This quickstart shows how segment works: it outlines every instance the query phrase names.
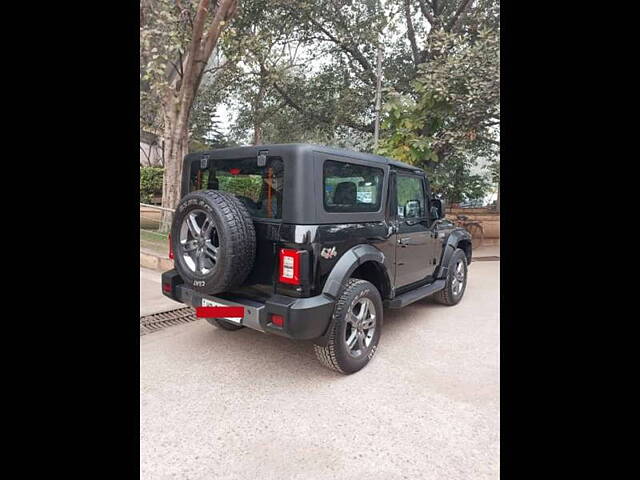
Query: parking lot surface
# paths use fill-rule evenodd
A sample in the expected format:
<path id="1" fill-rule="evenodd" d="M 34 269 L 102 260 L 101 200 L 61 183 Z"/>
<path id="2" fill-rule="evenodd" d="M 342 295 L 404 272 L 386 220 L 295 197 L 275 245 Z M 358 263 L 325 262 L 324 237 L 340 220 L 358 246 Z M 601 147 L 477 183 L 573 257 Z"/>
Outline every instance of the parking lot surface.
<path id="1" fill-rule="evenodd" d="M 499 261 L 472 262 L 465 296 L 459 305 L 449 308 L 424 299 L 401 310 L 385 310 L 383 333 L 376 356 L 366 368 L 354 375 L 344 376 L 325 369 L 316 361 L 311 343 L 294 341 L 246 329 L 230 332 L 216 329 L 203 320 L 170 328 L 140 337 L 140 439 L 142 479 L 381 479 L 499 479 Z"/>

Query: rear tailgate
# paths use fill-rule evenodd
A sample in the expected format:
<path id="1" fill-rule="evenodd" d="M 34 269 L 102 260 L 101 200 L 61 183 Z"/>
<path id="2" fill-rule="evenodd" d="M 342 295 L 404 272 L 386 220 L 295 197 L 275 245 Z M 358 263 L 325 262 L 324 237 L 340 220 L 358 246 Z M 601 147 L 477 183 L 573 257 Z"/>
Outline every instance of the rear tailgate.
<path id="1" fill-rule="evenodd" d="M 274 283 L 277 279 L 277 249 L 279 242 L 279 235 L 280 223 L 274 223 L 254 220 L 254 224 L 256 235 L 256 255 L 253 269 L 243 285 L 258 288 L 268 295 L 274 294 Z"/>

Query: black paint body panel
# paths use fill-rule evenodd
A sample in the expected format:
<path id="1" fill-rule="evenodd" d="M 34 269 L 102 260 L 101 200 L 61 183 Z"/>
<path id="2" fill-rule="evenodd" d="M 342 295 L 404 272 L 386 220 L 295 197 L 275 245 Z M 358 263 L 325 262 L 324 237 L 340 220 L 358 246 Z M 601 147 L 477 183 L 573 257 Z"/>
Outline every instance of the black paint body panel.
<path id="1" fill-rule="evenodd" d="M 230 148 L 190 154 L 185 157 L 182 196 L 188 192 L 190 166 L 204 158 L 225 159 L 257 157 L 259 151 L 267 151 L 267 156 L 281 157 L 284 163 L 284 181 L 282 220 L 254 219 L 257 243 L 255 264 L 252 271 L 242 287 L 223 295 L 229 298 L 245 298 L 265 304 L 264 311 L 285 316 L 285 328 L 270 326 L 268 318 L 260 319 L 263 330 L 293 338 L 316 339 L 325 334 L 329 325 L 334 304 L 346 282 L 358 268 L 364 265 L 367 275 L 375 277 L 385 303 L 397 307 L 419 298 L 420 292 L 433 293 L 443 284 L 437 280 L 446 278 L 448 261 L 455 248 L 463 246 L 471 263 L 471 234 L 447 221 L 424 218 L 412 225 L 399 219 L 395 196 L 395 180 L 397 175 L 418 175 L 424 184 L 426 212 L 430 212 L 431 193 L 425 173 L 413 166 L 378 156 L 313 145 L 294 144 Z M 323 201 L 322 169 L 325 160 L 332 160 L 374 166 L 384 171 L 382 198 L 378 212 L 337 213 L 325 211 Z M 300 287 L 278 283 L 279 251 L 282 247 L 303 250 L 302 281 Z M 180 284 L 176 271 L 166 272 L 166 280 L 173 285 Z M 414 290 L 415 294 L 392 303 L 394 297 Z"/>

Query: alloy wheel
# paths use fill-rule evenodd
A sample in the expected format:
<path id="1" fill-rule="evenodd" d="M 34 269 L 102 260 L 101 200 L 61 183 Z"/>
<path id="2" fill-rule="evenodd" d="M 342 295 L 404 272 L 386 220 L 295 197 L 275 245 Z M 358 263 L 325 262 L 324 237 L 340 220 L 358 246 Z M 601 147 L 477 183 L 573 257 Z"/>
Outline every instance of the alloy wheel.
<path id="1" fill-rule="evenodd" d="M 376 326 L 376 311 L 374 303 L 369 298 L 363 297 L 355 302 L 350 309 L 346 317 L 345 342 L 348 351 L 351 356 L 356 357 L 360 357 L 370 345 L 373 340 Z"/>
<path id="2" fill-rule="evenodd" d="M 203 210 L 197 209 L 188 213 L 185 217 L 181 226 L 179 242 L 178 246 L 179 250 L 179 254 L 188 268 L 194 273 L 201 275 L 205 275 L 211 272 L 216 266 L 220 259 L 220 246 L 216 228 L 211 214 Z"/>
<path id="3" fill-rule="evenodd" d="M 459 296 L 463 289 L 465 280 L 465 273 L 464 264 L 463 260 L 459 260 L 456 264 L 453 274 L 452 287 L 452 291 L 455 296 Z"/>

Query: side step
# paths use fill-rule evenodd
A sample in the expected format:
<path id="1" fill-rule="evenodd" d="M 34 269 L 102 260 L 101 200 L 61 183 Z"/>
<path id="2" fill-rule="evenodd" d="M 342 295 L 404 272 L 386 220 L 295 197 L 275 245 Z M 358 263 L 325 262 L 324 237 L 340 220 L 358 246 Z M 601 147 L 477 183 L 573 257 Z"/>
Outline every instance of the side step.
<path id="1" fill-rule="evenodd" d="M 445 278 L 426 285 L 397 296 L 391 300 L 385 301 L 385 306 L 392 309 L 396 309 L 401 308 L 412 303 L 428 296 L 440 290 L 444 289 L 446 282 Z"/>

